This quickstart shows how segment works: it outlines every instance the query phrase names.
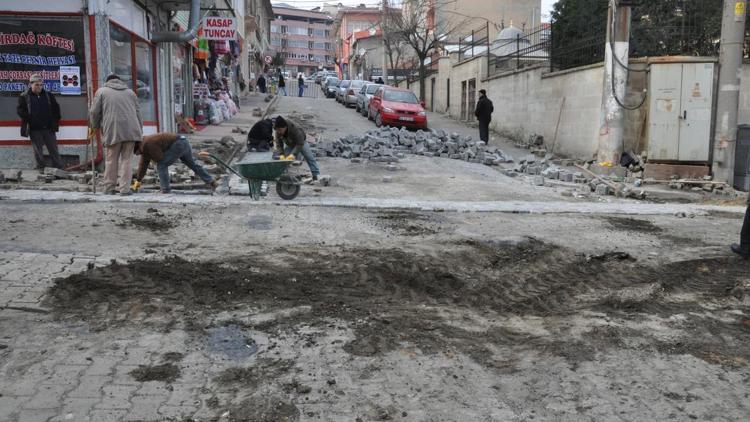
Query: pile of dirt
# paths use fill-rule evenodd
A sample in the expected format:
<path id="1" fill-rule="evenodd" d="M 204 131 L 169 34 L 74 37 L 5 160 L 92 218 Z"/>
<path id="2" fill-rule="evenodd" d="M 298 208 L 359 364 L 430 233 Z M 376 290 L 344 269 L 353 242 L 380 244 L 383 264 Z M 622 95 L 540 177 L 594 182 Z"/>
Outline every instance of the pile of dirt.
<path id="1" fill-rule="evenodd" d="M 372 356 L 411 345 L 428 354 L 449 351 L 464 353 L 482 364 L 496 368 L 510 368 L 513 364 L 498 358 L 492 350 L 507 349 L 509 353 L 538 352 L 567 359 L 575 366 L 579 361 L 594 359 L 598 352 L 612 348 L 631 347 L 663 353 L 689 353 L 711 362 L 750 361 L 750 328 L 740 322 L 750 319 L 746 297 L 750 262 L 727 258 L 696 260 L 649 267 L 623 254 L 602 254 L 600 260 L 532 239 L 518 244 L 467 241 L 445 247 L 440 254 L 430 255 L 395 249 L 351 249 L 281 250 L 218 262 L 191 262 L 174 256 L 158 262 L 146 260 L 97 268 L 56 281 L 46 299 L 57 318 L 86 321 L 93 330 L 136 324 L 166 330 L 176 327 L 205 332 L 207 320 L 222 311 L 267 312 L 305 306 L 310 312 L 294 313 L 256 323 L 236 321 L 252 329 L 268 332 L 297 331 L 299 326 L 327 327 L 332 319 L 345 321 L 357 336 L 344 349 L 357 356 Z M 576 339 L 528 334 L 493 325 L 478 330 L 440 315 L 441 308 L 480 314 L 552 317 L 596 312 L 627 319 L 680 316 L 675 322 L 688 336 L 674 341 L 680 345 L 671 348 L 654 340 L 645 345 L 628 341 L 610 342 L 611 338 L 648 338 L 653 333 L 618 331 Z M 239 372 L 222 377 L 218 382 L 256 378 L 259 374 Z M 726 312 L 723 318 L 705 317 L 707 311 Z"/>
<path id="2" fill-rule="evenodd" d="M 168 217 L 160 213 L 155 213 L 141 217 L 136 217 L 134 216 L 126 217 L 116 226 L 123 227 L 129 227 L 156 232 L 164 232 L 176 227 L 180 224 L 173 218 Z"/>
<path id="3" fill-rule="evenodd" d="M 415 236 L 432 235 L 439 232 L 439 226 L 434 217 L 423 214 L 405 211 L 393 211 L 389 212 L 381 212 L 374 216 L 376 224 L 388 230 L 392 230 L 402 236 Z"/>
<path id="4" fill-rule="evenodd" d="M 140 382 L 153 381 L 162 381 L 167 383 L 171 383 L 178 379 L 180 375 L 180 371 L 179 367 L 172 363 L 167 363 L 165 364 L 149 366 L 145 365 L 141 365 L 137 368 L 131 371 L 130 374 L 135 380 Z"/>

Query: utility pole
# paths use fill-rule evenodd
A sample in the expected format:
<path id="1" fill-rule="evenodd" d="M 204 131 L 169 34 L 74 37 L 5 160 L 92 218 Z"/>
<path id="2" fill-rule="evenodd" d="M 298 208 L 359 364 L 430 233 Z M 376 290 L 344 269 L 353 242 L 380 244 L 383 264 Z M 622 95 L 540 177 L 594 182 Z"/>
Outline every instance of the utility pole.
<path id="1" fill-rule="evenodd" d="M 720 68 L 714 143 L 713 168 L 713 173 L 715 180 L 733 184 L 737 133 L 740 81 L 743 53 L 744 35 L 746 16 L 746 0 L 724 0 L 719 63 Z"/>
<path id="2" fill-rule="evenodd" d="M 631 10 L 630 3 L 623 0 L 611 0 L 608 15 L 605 52 L 603 92 L 600 116 L 600 125 L 598 151 L 597 157 L 599 162 L 617 165 L 623 149 L 624 121 L 624 110 L 622 106 L 626 93 L 629 56 L 629 49 Z"/>
<path id="3" fill-rule="evenodd" d="M 385 85 L 388 85 L 388 73 L 387 69 L 388 65 L 387 58 L 386 43 L 385 39 L 386 35 L 386 29 L 383 24 L 385 22 L 389 22 L 390 16 L 388 15 L 390 12 L 389 4 L 387 0 L 383 0 L 382 4 L 383 12 L 382 10 L 383 16 L 381 20 L 381 29 L 382 53 L 382 69 L 381 73 Z"/>

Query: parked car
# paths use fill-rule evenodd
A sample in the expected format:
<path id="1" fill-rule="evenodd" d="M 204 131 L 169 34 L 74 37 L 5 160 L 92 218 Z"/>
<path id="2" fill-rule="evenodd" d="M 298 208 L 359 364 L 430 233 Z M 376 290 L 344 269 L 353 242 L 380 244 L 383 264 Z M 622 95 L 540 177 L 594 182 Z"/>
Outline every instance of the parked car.
<path id="1" fill-rule="evenodd" d="M 322 85 L 323 91 L 327 98 L 331 98 L 335 97 L 335 94 L 338 84 L 341 81 L 337 77 L 333 76 L 328 76 L 325 80 Z"/>
<path id="2" fill-rule="evenodd" d="M 319 71 L 315 76 L 315 83 L 320 85 L 325 81 L 327 77 L 331 76 L 333 77 L 337 77 L 337 73 L 330 71 Z"/>
<path id="3" fill-rule="evenodd" d="M 372 98 L 370 102 L 369 110 L 370 118 L 374 120 L 377 127 L 385 125 L 402 126 L 412 128 L 427 129 L 427 119 L 423 102 L 420 102 L 412 91 L 405 89 L 382 86 L 381 85 Z"/>
<path id="4" fill-rule="evenodd" d="M 351 80 L 341 80 L 341 82 L 338 87 L 338 89 L 336 92 L 336 101 L 343 104 L 343 99 L 346 94 L 347 90 L 351 84 Z"/>
<path id="5" fill-rule="evenodd" d="M 369 117 L 369 106 L 370 100 L 377 90 L 383 86 L 375 83 L 367 83 L 362 87 L 357 95 L 357 104 L 356 106 L 357 112 L 361 113 L 364 117 Z"/>
<path id="6" fill-rule="evenodd" d="M 347 107 L 352 106 L 356 106 L 357 102 L 357 94 L 361 88 L 365 85 L 366 82 L 362 80 L 352 80 L 350 86 L 346 90 L 342 98 L 342 103 Z"/>

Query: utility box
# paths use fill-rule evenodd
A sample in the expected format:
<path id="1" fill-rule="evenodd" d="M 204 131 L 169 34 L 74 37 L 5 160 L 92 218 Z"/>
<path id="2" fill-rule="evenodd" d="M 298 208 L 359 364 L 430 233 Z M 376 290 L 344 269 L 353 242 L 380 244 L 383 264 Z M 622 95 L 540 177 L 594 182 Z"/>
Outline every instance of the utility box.
<path id="1" fill-rule="evenodd" d="M 708 163 L 710 156 L 712 112 L 714 88 L 714 63 L 656 63 L 651 65 L 649 84 L 650 101 L 648 141 L 648 161 L 676 161 L 698 163 Z"/>
<path id="2" fill-rule="evenodd" d="M 738 128 L 735 158 L 734 188 L 743 191 L 750 191 L 750 125 L 740 125 Z"/>

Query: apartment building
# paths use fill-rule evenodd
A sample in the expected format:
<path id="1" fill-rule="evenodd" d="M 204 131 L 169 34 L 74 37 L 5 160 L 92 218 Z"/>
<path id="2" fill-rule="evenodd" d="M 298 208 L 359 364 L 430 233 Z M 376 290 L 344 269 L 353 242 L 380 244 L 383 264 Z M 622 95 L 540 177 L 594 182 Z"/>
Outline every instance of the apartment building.
<path id="1" fill-rule="evenodd" d="M 273 9 L 275 17 L 271 24 L 271 50 L 282 55 L 285 59 L 284 70 L 296 75 L 297 71 L 308 75 L 320 69 L 334 69 L 335 48 L 333 29 L 333 18 L 325 13 L 300 9 L 289 6 L 275 5 Z"/>

